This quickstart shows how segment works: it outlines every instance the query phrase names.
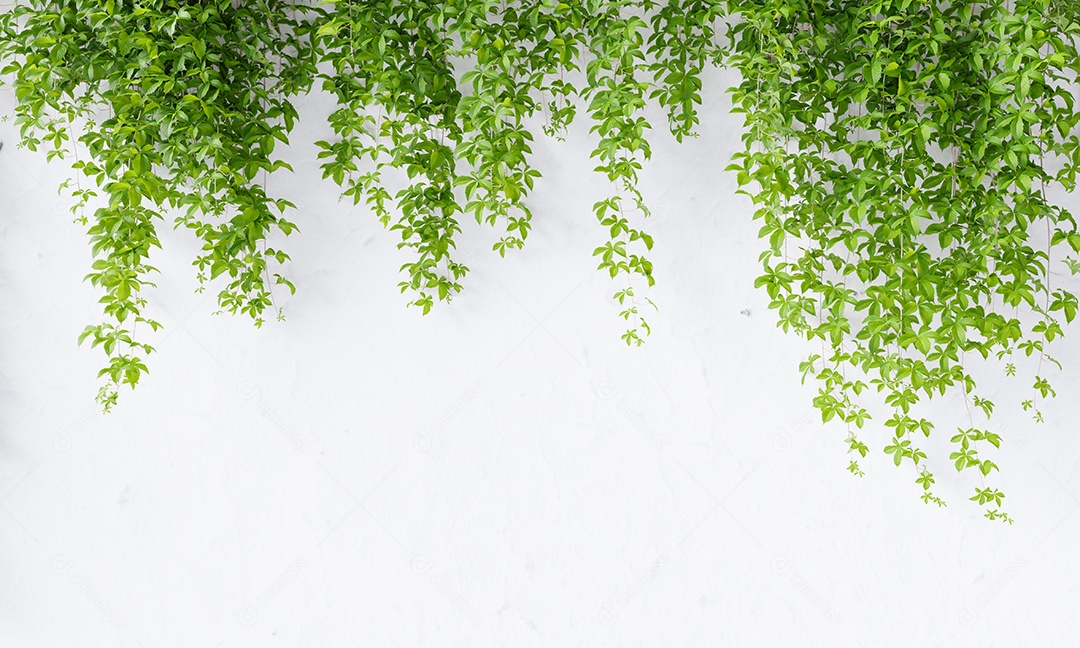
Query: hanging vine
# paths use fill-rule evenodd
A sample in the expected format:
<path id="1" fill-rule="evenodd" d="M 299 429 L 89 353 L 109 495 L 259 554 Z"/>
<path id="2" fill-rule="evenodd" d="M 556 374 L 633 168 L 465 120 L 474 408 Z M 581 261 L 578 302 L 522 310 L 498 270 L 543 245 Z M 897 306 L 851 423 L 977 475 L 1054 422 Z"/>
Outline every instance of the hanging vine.
<path id="1" fill-rule="evenodd" d="M 402 267 L 401 288 L 424 313 L 461 291 L 467 268 L 453 257 L 462 213 L 504 230 L 494 249 L 501 255 L 522 247 L 534 223 L 527 197 L 541 173 L 530 164 L 533 116 L 542 113 L 544 134 L 562 138 L 581 107 L 589 114 L 599 141 L 593 152 L 615 195 L 595 203 L 594 211 L 609 240 L 594 251 L 603 270 L 626 281 L 616 294 L 630 327 L 622 338 L 636 345 L 649 330 L 633 280 L 653 285 L 652 266 L 644 255 L 653 245 L 639 220 L 649 213 L 637 188 L 637 174 L 650 151 L 642 109 L 652 100 L 667 110 L 670 129 L 681 141 L 698 121 L 702 68 L 720 57 L 713 33 L 720 4 L 709 0 L 554 2 L 304 1 L 26 0 L 0 12 L 0 64 L 17 97 L 16 120 L 27 148 L 47 147 L 50 158 L 74 156 L 76 219 L 86 225 L 96 259 L 88 279 L 101 290 L 106 321 L 87 327 L 80 339 L 103 348 L 109 358 L 98 399 L 108 409 L 116 402 L 121 384 L 135 385 L 147 369 L 142 331 L 161 327 L 147 312 L 151 249 L 160 245 L 156 226 L 167 218 L 193 232 L 204 245 L 195 263 L 200 285 L 224 281 L 217 298 L 222 311 L 247 314 L 260 326 L 268 309 L 281 318 L 271 290 L 276 283 L 294 291 L 292 283 L 276 269 L 289 260 L 287 252 L 267 244 L 268 237 L 297 230 L 286 214 L 293 203 L 266 193 L 267 175 L 290 166 L 273 155 L 278 144 L 287 142 L 298 116 L 290 101 L 320 83 L 338 102 L 328 121 L 335 137 L 317 143 L 323 171 L 356 205 L 363 201 L 415 256 Z M 383 171 L 403 171 L 407 186 L 394 192 Z"/>
<path id="2" fill-rule="evenodd" d="M 399 214 L 391 228 L 401 234 L 400 246 L 415 250 L 415 261 L 405 264 L 401 290 L 415 293 L 412 303 L 428 312 L 437 300 L 451 300 L 469 268 L 453 260 L 454 236 L 462 228 L 457 218 L 462 212 L 505 232 L 493 247 L 501 255 L 522 248 L 534 222 L 526 200 L 540 174 L 529 161 L 534 138 L 529 119 L 542 112 L 545 134 L 563 137 L 582 103 L 600 140 L 592 152 L 601 164 L 595 168 L 612 182 L 613 195 L 594 204 L 593 212 L 609 239 L 594 251 L 601 269 L 626 283 L 615 293 L 629 326 L 622 338 L 629 344 L 641 344 L 649 329 L 632 279 L 653 285 L 652 263 L 644 256 L 654 243 L 639 223 L 649 212 L 637 188 L 638 172 L 650 153 L 643 109 L 651 99 L 668 111 L 670 131 L 680 139 L 694 133 L 703 67 L 720 59 L 714 26 L 719 15 L 719 2 L 673 0 L 663 3 L 640 0 L 573 2 L 366 2 L 343 0 L 322 7 L 314 45 L 330 71 L 322 75 L 324 88 L 337 95 L 338 108 L 329 119 L 337 138 L 319 142 L 325 175 L 342 187 L 343 196 L 368 204 L 388 226 L 393 219 L 389 205 L 396 202 Z M 391 196 L 380 173 L 387 168 L 405 170 L 411 184 Z M 375 161 L 375 170 L 365 171 L 364 160 Z"/>
<path id="3" fill-rule="evenodd" d="M 910 464 L 924 501 L 945 505 L 933 489 L 939 458 L 929 458 L 918 443 L 934 431 L 934 422 L 917 413 L 920 400 L 956 392 L 964 402 L 964 421 L 952 437 L 949 464 L 979 480 L 972 500 L 985 507 L 985 517 L 1013 522 L 1002 506 L 1004 494 L 989 481 L 998 469 L 991 452 L 1003 442 L 989 422 L 996 403 L 977 390 L 971 359 L 998 361 L 1007 376 L 1023 375 L 1013 357 L 1017 350 L 1030 359 L 1030 394 L 1019 405 L 1041 422 L 1040 401 L 1054 394 L 1046 370 L 1060 366 L 1047 347 L 1076 315 L 1077 297 L 1062 281 L 1052 281 L 1055 262 L 1080 270 L 1069 254 L 1080 250 L 1080 238 L 1073 215 L 1047 198 L 1050 186 L 1073 191 L 1080 157 L 1080 143 L 1072 133 L 1080 118 L 1072 91 L 1080 63 L 1075 43 L 1080 30 L 1074 5 L 1048 1 L 925 3 L 904 0 L 868 2 L 728 2 L 733 18 L 728 62 L 743 75 L 733 99 L 747 126 L 746 147 L 731 164 L 741 186 L 757 185 L 752 194 L 768 248 L 761 257 L 765 270 L 755 284 L 766 289 L 781 326 L 822 346 L 800 366 L 804 377 L 815 377 L 820 387 L 814 401 L 825 422 L 835 418 L 846 424 L 851 473 L 863 475 L 859 462 L 870 450 L 863 437 L 874 406 L 865 402 L 873 391 L 883 395 L 887 439 L 880 444 L 896 465 Z"/>
<path id="4" fill-rule="evenodd" d="M 217 298 L 222 310 L 250 315 L 258 326 L 271 302 L 268 264 L 288 261 L 286 252 L 259 246 L 272 230 L 288 235 L 296 227 L 282 215 L 291 202 L 268 196 L 256 175 L 290 166 L 272 157 L 277 142 L 285 142 L 297 116 L 287 97 L 309 86 L 314 66 L 303 58 L 311 52 L 294 35 L 297 24 L 287 3 L 274 1 L 189 3 L 167 0 L 133 2 L 124 0 L 51 2 L 35 0 L 15 7 L 2 16 L 0 50 L 18 100 L 15 115 L 26 148 L 49 147 L 49 158 L 75 155 L 77 221 L 86 226 L 95 260 L 87 278 L 105 293 L 101 300 L 107 321 L 87 327 L 79 339 L 103 348 L 110 362 L 99 374 L 105 381 L 97 397 L 107 411 L 116 402 L 121 384 L 135 385 L 148 370 L 143 357 L 154 350 L 135 333 L 140 326 L 155 330 L 161 325 L 146 313 L 151 249 L 160 246 L 156 224 L 173 213 L 175 226 L 187 227 L 204 243 L 195 264 L 200 283 L 228 277 Z M 273 274 L 274 282 L 293 287 L 281 274 Z"/>
<path id="5" fill-rule="evenodd" d="M 267 191 L 268 176 L 290 166 L 275 156 L 299 117 L 291 102 L 319 84 L 337 103 L 328 121 L 333 136 L 317 143 L 323 172 L 354 204 L 365 204 L 411 253 L 399 287 L 423 313 L 460 292 L 469 269 L 455 257 L 456 239 L 468 217 L 502 231 L 493 247 L 501 256 L 523 247 L 535 224 L 528 198 L 542 172 L 530 163 L 536 128 L 561 140 L 581 112 L 591 121 L 592 155 L 611 190 L 592 205 L 602 236 L 592 254 L 615 283 L 628 346 L 640 344 L 649 332 L 646 289 L 654 284 L 647 205 L 637 177 L 651 154 L 648 104 L 660 106 L 677 141 L 696 134 L 704 68 L 725 61 L 743 75 L 733 94 L 735 110 L 745 116 L 745 147 L 729 166 L 754 202 L 766 246 L 757 285 L 767 291 L 781 327 L 815 343 L 800 370 L 819 384 L 814 403 L 824 419 L 843 422 L 850 471 L 859 476 L 872 444 L 911 469 L 924 502 L 946 505 L 934 487 L 942 458 L 928 456 L 920 444 L 936 429 L 921 403 L 953 393 L 964 406 L 947 464 L 978 480 L 973 497 L 989 518 L 1011 522 L 995 478 L 994 399 L 975 382 L 986 363 L 1023 382 L 1018 406 L 1039 422 L 1058 362 L 1049 352 L 1080 305 L 1061 266 L 1080 273 L 1080 235 L 1073 215 L 1049 198 L 1051 190 L 1074 191 L 1080 162 L 1079 114 L 1072 88 L 1080 74 L 1080 22 L 1073 4 L 1042 1 L 922 3 L 909 0 L 729 2 L 729 43 L 719 46 L 715 29 L 722 5 L 714 0 L 340 1 L 25 0 L 0 11 L 0 75 L 15 91 L 22 145 L 71 162 L 75 219 L 86 228 L 95 260 L 87 277 L 101 292 L 105 321 L 87 326 L 80 338 L 107 353 L 98 399 L 107 410 L 148 371 L 146 332 L 159 329 L 147 301 L 161 221 L 190 230 L 203 245 L 194 262 L 200 289 L 214 283 L 221 311 L 247 314 L 259 326 L 269 312 L 280 319 L 273 288 L 295 289 L 280 270 L 289 255 L 268 241 L 298 229 L 287 215 L 294 204 Z M 879 416 L 885 439 L 868 437 Z"/>

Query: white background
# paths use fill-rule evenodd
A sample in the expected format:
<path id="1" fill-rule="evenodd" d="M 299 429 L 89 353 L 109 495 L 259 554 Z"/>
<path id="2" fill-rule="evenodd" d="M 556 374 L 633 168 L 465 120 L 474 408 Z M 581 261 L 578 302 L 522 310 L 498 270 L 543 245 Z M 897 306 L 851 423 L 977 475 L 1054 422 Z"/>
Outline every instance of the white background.
<path id="1" fill-rule="evenodd" d="M 679 146 L 661 129 L 643 179 L 655 240 L 654 334 L 641 349 L 624 346 L 610 279 L 596 270 L 590 251 L 606 239 L 589 208 L 609 190 L 587 157 L 593 141 L 584 118 L 564 144 L 537 135 L 534 162 L 544 175 L 530 201 L 537 218 L 525 249 L 501 259 L 489 249 L 497 233 L 463 217 L 462 256 L 471 269 L 464 294 L 422 318 L 399 292 L 397 268 L 409 258 L 367 210 L 338 202 L 336 187 L 320 178 L 312 141 L 326 137 L 327 96 L 300 102 L 303 120 L 285 157 L 297 172 L 273 176 L 270 189 L 299 203 L 299 232 L 285 241 L 297 295 L 277 294 L 288 320 L 255 330 L 247 318 L 215 315 L 214 289 L 196 295 L 194 237 L 165 224 L 148 314 L 162 322 L 148 376 L 107 416 L 93 403 L 101 351 L 75 345 L 83 326 L 99 321 L 96 289 L 82 281 L 92 261 L 86 239 L 54 189 L 70 171 L 20 148 L 10 121 L 0 131 L 0 494 L 0 647 L 482 646 L 1080 646 L 1080 514 L 1080 441 L 1075 431 L 1078 348 L 1068 339 L 1056 349 L 1067 369 L 1053 376 L 1059 395 L 1039 427 L 1018 409 L 1029 387 L 994 375 L 983 393 L 998 402 L 997 428 L 1007 442 L 996 456 L 1014 527 L 986 521 L 970 497 L 974 483 L 947 464 L 947 436 L 967 419 L 955 394 L 940 401 L 936 442 L 927 443 L 948 509 L 922 504 L 910 465 L 897 470 L 883 452 L 882 411 L 863 436 L 872 447 L 863 480 L 848 475 L 842 425 L 822 425 L 809 405 L 817 387 L 800 385 L 797 366 L 812 347 L 778 330 L 764 294 L 752 288 L 761 247 L 750 204 L 722 169 L 739 144 L 740 125 L 723 90 L 736 80 L 726 73 L 709 76 L 701 138 Z M 0 110 L 10 114 L 14 94 L 1 90 Z"/>

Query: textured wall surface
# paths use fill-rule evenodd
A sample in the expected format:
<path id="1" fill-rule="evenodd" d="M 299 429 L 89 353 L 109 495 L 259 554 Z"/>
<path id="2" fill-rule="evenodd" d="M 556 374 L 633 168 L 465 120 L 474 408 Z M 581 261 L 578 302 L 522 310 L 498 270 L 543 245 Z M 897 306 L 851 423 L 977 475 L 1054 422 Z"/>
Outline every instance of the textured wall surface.
<path id="1" fill-rule="evenodd" d="M 537 220 L 525 249 L 501 259 L 489 250 L 496 233 L 467 221 L 461 243 L 470 270 L 463 295 L 422 318 L 399 293 L 397 268 L 408 258 L 368 212 L 337 201 L 336 187 L 320 178 L 311 141 L 327 136 L 325 97 L 304 100 L 289 159 L 297 173 L 272 176 L 270 188 L 300 204 L 299 232 L 285 241 L 297 295 L 278 295 L 288 320 L 255 330 L 247 319 L 215 314 L 213 291 L 195 294 L 194 238 L 164 226 L 150 311 L 166 328 L 146 340 L 157 347 L 147 378 L 107 416 L 93 404 L 100 351 L 75 346 L 81 328 L 99 320 L 96 289 L 81 281 L 91 262 L 88 244 L 54 189 L 69 171 L 21 148 L 10 121 L 0 129 L 0 418 L 0 647 L 484 646 L 1080 646 L 1080 437 L 1076 432 L 1080 340 L 1066 340 L 1056 349 L 1065 366 L 1044 425 L 1029 425 L 1011 381 L 988 381 L 986 394 L 999 403 L 1001 485 L 1015 526 L 987 522 L 968 498 L 974 484 L 944 464 L 950 425 L 963 423 L 962 401 L 953 395 L 936 404 L 940 437 L 928 443 L 948 509 L 923 505 L 911 470 L 892 467 L 880 426 L 865 433 L 873 447 L 863 480 L 848 475 L 841 426 L 822 425 L 809 406 L 815 387 L 800 385 L 797 364 L 811 349 L 777 329 L 764 294 L 752 288 L 759 250 L 750 202 L 721 170 L 739 143 L 739 120 L 727 115 L 730 75 L 707 79 L 708 112 L 699 139 L 680 146 L 660 131 L 642 184 L 654 208 L 655 332 L 641 349 L 624 346 L 610 281 L 596 270 L 590 252 L 605 239 L 589 208 L 608 191 L 588 160 L 587 123 L 565 144 L 538 136 L 534 160 L 544 176 L 531 200 Z M 14 98 L 0 90 L 0 112 L 10 113 Z"/>

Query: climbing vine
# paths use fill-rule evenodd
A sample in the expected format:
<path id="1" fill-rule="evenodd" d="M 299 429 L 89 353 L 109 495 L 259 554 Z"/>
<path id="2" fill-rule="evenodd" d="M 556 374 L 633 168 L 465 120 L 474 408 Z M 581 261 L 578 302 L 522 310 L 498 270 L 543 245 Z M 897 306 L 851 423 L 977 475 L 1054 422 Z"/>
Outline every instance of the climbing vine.
<path id="1" fill-rule="evenodd" d="M 720 3 L 710 0 L 620 0 L 501 2 L 218 0 L 196 3 L 179 0 L 28 0 L 0 10 L 0 65 L 19 102 L 15 114 L 24 146 L 72 161 L 76 220 L 86 226 L 95 258 L 89 280 L 102 291 L 106 321 L 87 327 L 80 339 L 103 348 L 109 359 L 98 399 L 107 409 L 116 403 L 121 384 L 135 385 L 146 371 L 145 356 L 154 351 L 141 334 L 161 326 L 147 311 L 146 289 L 152 286 L 151 249 L 160 245 L 156 228 L 166 219 L 193 232 L 204 245 L 195 263 L 199 285 L 224 282 L 217 296 L 221 311 L 249 314 L 259 326 L 268 312 L 281 318 L 272 287 L 295 288 L 279 270 L 289 254 L 267 244 L 268 236 L 294 232 L 292 202 L 267 192 L 267 176 L 290 165 L 274 156 L 278 144 L 287 143 L 298 116 L 291 100 L 320 89 L 333 95 L 338 107 L 328 118 L 334 136 L 317 143 L 324 173 L 354 204 L 365 203 L 415 256 L 403 266 L 401 288 L 424 313 L 461 291 L 467 267 L 453 258 L 462 213 L 504 230 L 494 249 L 501 255 L 522 247 L 534 224 L 527 198 L 540 174 L 529 162 L 534 127 L 560 139 L 579 111 L 587 112 L 599 141 L 592 152 L 613 193 L 593 205 L 605 242 L 594 250 L 600 268 L 621 282 L 616 295 L 629 326 L 622 339 L 640 345 L 650 328 L 640 307 L 650 300 L 638 291 L 653 284 L 652 264 L 645 256 L 654 242 L 641 226 L 648 210 L 637 187 L 638 173 L 650 153 L 643 110 L 651 100 L 667 111 L 669 130 L 680 140 L 695 133 L 703 67 L 721 56 L 714 36 Z M 406 187 L 395 192 L 382 172 L 388 168 L 406 175 Z"/>
<path id="2" fill-rule="evenodd" d="M 746 120 L 745 148 L 731 163 L 741 186 L 757 185 L 751 194 L 767 248 L 761 257 L 765 270 L 756 283 L 767 291 L 782 326 L 821 347 L 801 364 L 802 373 L 820 385 L 814 402 L 825 422 L 835 418 L 846 425 L 850 472 L 862 476 L 859 460 L 869 453 L 868 420 L 882 407 L 886 436 L 879 445 L 897 466 L 910 465 L 924 502 L 945 505 L 934 489 L 936 469 L 942 464 L 978 478 L 973 497 L 988 518 L 1013 522 L 1002 506 L 1004 494 L 991 482 L 998 468 L 992 453 L 1003 442 L 990 421 L 996 403 L 977 389 L 973 364 L 995 361 L 1005 375 L 1027 381 L 1015 387 L 1020 407 L 1041 422 L 1041 401 L 1054 395 L 1048 370 L 1061 367 L 1048 348 L 1077 313 L 1077 298 L 1057 269 L 1080 270 L 1071 254 L 1080 249 L 1076 220 L 1047 195 L 1055 188 L 1073 191 L 1080 162 L 1080 142 L 1073 133 L 1080 118 L 1072 91 L 1080 66 L 1076 43 L 1080 31 L 1075 4 L 1045 1 L 925 3 L 904 0 L 862 2 L 806 1 L 728 2 L 732 15 L 728 62 L 743 75 L 733 101 Z M 964 421 L 951 436 L 949 461 L 926 455 L 919 443 L 934 432 L 934 422 L 919 413 L 919 401 L 952 393 L 963 401 Z M 874 405 L 869 399 L 877 392 L 885 402 Z"/>

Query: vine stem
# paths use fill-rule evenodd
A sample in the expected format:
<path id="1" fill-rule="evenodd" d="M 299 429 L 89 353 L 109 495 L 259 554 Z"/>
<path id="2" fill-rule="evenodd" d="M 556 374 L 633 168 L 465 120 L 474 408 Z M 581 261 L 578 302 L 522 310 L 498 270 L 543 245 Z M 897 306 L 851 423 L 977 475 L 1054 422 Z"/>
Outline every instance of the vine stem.
<path id="1" fill-rule="evenodd" d="M 79 222 L 84 224 L 88 221 L 85 216 L 85 209 L 86 195 L 83 191 L 83 187 L 81 181 L 81 177 L 85 172 L 85 168 L 79 168 L 75 174 L 76 185 L 80 194 L 78 207 L 80 213 L 78 218 Z M 73 121 L 69 113 L 68 118 L 68 124 L 69 136 L 71 139 L 71 148 L 76 161 L 81 167 L 81 161 L 78 150 L 79 142 L 74 135 Z"/>
<path id="2" fill-rule="evenodd" d="M 628 270 L 626 279 L 627 285 L 626 293 L 629 297 L 631 302 L 631 307 L 630 312 L 633 316 L 635 321 L 633 327 L 635 331 L 639 328 L 641 319 L 642 319 L 638 311 L 638 304 L 633 287 L 633 273 Z M 618 198 L 617 202 L 621 219 L 625 221 L 626 217 L 623 202 L 623 197 L 618 182 L 612 181 Z M 624 243 L 629 244 L 629 238 L 624 228 L 620 235 Z"/>
<path id="3" fill-rule="evenodd" d="M 967 386 L 966 381 L 961 390 L 963 397 L 966 411 L 969 422 L 969 429 L 975 430 L 975 426 L 968 396 Z M 966 351 L 961 351 L 960 358 L 960 364 L 962 372 L 966 375 L 965 358 L 966 360 Z M 986 486 L 985 476 L 980 468 L 978 468 L 980 485 L 984 490 Z M 974 440 L 970 442 L 974 452 L 978 455 L 977 441 Z"/>
<path id="4" fill-rule="evenodd" d="M 267 293 L 270 297 L 271 305 L 279 318 L 282 316 L 282 311 L 277 305 L 274 295 L 273 286 L 269 273 L 266 252 L 267 247 L 265 238 L 259 238 L 258 245 L 261 253 L 262 261 L 262 269 Z M 263 96 L 260 100 L 262 110 L 265 114 L 267 107 L 268 90 L 267 83 L 267 75 L 265 73 L 261 81 L 263 89 Z M 262 179 L 263 199 L 267 198 L 267 190 L 268 172 L 266 168 L 262 168 Z M 266 58 L 271 70 L 273 68 L 274 62 L 268 57 Z M 280 70 L 278 74 L 280 77 Z"/>

